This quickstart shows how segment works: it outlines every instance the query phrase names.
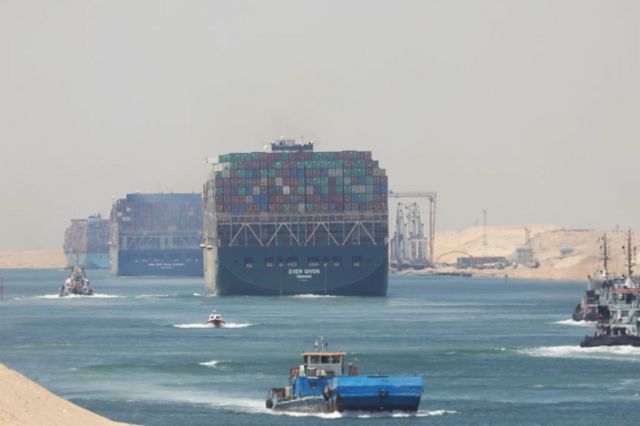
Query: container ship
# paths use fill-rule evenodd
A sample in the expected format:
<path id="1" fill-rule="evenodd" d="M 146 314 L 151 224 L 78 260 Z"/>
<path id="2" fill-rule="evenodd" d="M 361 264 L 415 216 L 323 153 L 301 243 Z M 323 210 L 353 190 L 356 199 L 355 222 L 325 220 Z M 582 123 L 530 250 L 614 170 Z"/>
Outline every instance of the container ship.
<path id="1" fill-rule="evenodd" d="M 193 193 L 164 193 L 146 194 L 126 194 L 126 198 L 116 200 L 112 206 L 111 217 L 111 245 L 110 249 L 111 271 L 114 275 L 127 276 L 149 275 L 154 276 L 203 276 L 202 252 L 200 245 L 202 238 L 202 201 L 201 194 Z"/>
<path id="2" fill-rule="evenodd" d="M 64 251 L 68 267 L 80 266 L 86 269 L 109 269 L 109 263 L 110 219 L 103 219 L 99 214 L 90 216 L 85 219 L 72 219 L 71 224 L 65 231 Z"/>
<path id="3" fill-rule="evenodd" d="M 388 185 L 386 173 L 368 151 L 314 152 L 312 143 L 301 144 L 289 139 L 279 139 L 268 147 L 267 152 L 231 153 L 208 160 L 214 167 L 203 189 L 204 213 L 204 238 L 203 242 L 205 286 L 207 292 L 219 295 L 287 295 L 304 294 L 370 296 L 386 296 L 388 283 Z"/>

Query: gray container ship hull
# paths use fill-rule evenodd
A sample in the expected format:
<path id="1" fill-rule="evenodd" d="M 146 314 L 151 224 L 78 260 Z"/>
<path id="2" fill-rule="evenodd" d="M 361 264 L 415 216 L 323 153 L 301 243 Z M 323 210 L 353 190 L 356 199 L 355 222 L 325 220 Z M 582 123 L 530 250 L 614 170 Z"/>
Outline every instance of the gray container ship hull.
<path id="1" fill-rule="evenodd" d="M 144 250 L 129 250 L 125 251 L 121 250 L 113 254 L 118 260 L 112 264 L 112 273 L 122 276 L 203 276 L 202 251 L 199 249 L 172 249 L 160 250 L 156 249 Z"/>
<path id="2" fill-rule="evenodd" d="M 320 247 L 233 247 L 205 249 L 205 277 L 207 290 L 218 295 L 298 295 L 303 294 L 357 296 L 386 296 L 388 284 L 388 246 L 338 247 L 334 246 Z M 309 258 L 318 260 L 309 263 Z"/>

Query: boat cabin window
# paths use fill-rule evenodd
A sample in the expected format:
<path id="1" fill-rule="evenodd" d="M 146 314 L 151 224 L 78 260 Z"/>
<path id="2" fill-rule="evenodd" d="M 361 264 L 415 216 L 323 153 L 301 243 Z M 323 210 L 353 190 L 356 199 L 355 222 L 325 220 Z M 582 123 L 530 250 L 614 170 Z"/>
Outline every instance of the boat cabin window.
<path id="1" fill-rule="evenodd" d="M 331 356 L 330 359 L 331 357 L 330 363 L 336 364 L 340 364 L 341 362 L 342 361 L 340 356 Z"/>
<path id="2" fill-rule="evenodd" d="M 310 357 L 310 363 L 313 364 L 319 364 L 320 360 L 320 357 L 315 355 Z"/>
<path id="3" fill-rule="evenodd" d="M 330 357 L 328 356 L 322 356 L 319 358 L 321 358 L 320 360 L 321 364 L 327 364 L 331 361 L 329 361 Z"/>

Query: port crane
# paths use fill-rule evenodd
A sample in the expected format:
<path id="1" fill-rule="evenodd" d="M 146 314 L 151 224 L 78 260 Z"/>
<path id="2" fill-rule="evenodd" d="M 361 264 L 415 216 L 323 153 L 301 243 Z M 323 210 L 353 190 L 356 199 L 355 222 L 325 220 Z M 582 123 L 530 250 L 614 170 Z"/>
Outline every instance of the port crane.
<path id="1" fill-rule="evenodd" d="M 429 211 L 428 243 L 429 247 L 428 258 L 429 264 L 433 266 L 435 261 L 434 250 L 436 208 L 436 202 L 437 196 L 436 192 L 400 192 L 388 191 L 388 198 L 406 198 L 427 200 Z"/>

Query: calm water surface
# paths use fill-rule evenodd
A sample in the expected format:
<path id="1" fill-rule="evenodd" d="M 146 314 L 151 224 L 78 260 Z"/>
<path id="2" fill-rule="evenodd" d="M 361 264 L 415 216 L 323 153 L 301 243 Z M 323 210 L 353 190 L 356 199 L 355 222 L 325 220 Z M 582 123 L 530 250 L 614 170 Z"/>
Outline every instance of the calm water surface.
<path id="1" fill-rule="evenodd" d="M 585 283 L 559 283 L 471 278 L 391 276 L 388 298 L 316 297 L 204 297 L 202 279 L 116 278 L 103 271 L 88 272 L 98 297 L 59 299 L 54 295 L 68 273 L 61 270 L 19 271 L 5 269 L 5 300 L 0 303 L 0 360 L 69 400 L 115 420 L 148 425 L 263 425 L 267 424 L 386 425 L 600 424 L 603 420 L 617 425 L 638 424 L 640 400 L 640 348 L 579 349 L 580 338 L 594 327 L 567 322 L 584 289 Z M 268 387 L 285 385 L 289 368 L 300 362 L 300 351 L 311 349 L 316 335 L 325 335 L 332 350 L 345 350 L 358 360 L 361 373 L 421 374 L 426 386 L 418 414 L 305 416 L 269 413 L 263 406 Z M 200 328 L 214 306 L 231 325 L 225 329 Z"/>

